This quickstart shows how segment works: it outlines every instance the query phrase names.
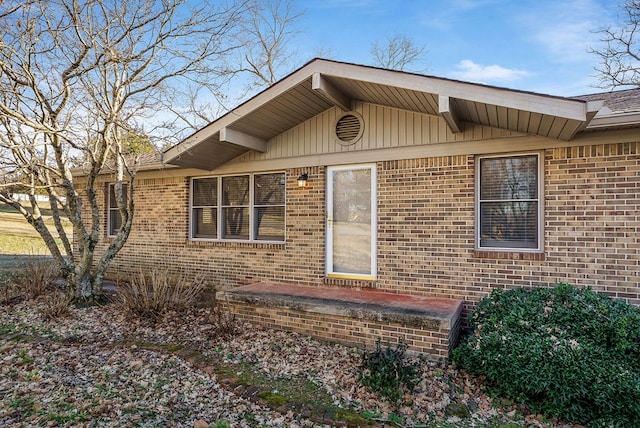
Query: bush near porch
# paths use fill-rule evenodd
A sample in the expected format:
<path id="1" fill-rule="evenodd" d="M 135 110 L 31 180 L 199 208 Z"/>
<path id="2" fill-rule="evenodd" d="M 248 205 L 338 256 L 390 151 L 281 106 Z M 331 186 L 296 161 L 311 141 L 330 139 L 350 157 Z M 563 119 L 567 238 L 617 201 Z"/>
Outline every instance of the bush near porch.
<path id="1" fill-rule="evenodd" d="M 533 411 L 581 424 L 597 425 L 635 426 L 640 420 L 640 309 L 587 288 L 579 289 L 566 284 L 560 284 L 553 288 L 496 290 L 487 298 L 482 300 L 470 318 L 473 334 L 466 337 L 454 353 L 454 360 L 472 374 L 486 376 L 491 389 L 497 394 L 505 395 L 530 406 Z"/>

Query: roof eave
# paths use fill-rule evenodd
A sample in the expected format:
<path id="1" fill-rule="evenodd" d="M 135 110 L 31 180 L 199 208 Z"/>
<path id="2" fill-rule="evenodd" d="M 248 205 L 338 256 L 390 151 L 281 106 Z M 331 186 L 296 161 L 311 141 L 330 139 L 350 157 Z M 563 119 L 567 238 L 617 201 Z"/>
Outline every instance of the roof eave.
<path id="1" fill-rule="evenodd" d="M 434 113 L 442 117 L 453 132 L 461 132 L 463 126 L 454 107 L 456 99 L 544 115 L 550 118 L 560 118 L 565 124 L 554 130 L 546 130 L 547 134 L 529 130 L 511 129 L 515 131 L 536 134 L 569 141 L 579 132 L 587 128 L 603 103 L 552 96 L 416 74 L 319 59 L 315 59 L 218 119 L 196 132 L 164 153 L 165 163 L 183 166 L 201 165 L 202 169 L 213 170 L 211 162 L 204 159 L 188 159 L 193 149 L 201 144 L 224 142 L 238 145 L 238 149 L 265 151 L 267 146 L 266 141 L 259 141 L 254 136 L 246 135 L 241 139 L 225 137 L 228 135 L 237 136 L 237 131 L 231 128 L 233 124 L 258 109 L 267 105 L 295 87 L 309 81 L 313 90 L 319 95 L 343 110 L 350 107 L 350 99 L 331 84 L 331 78 L 344 79 L 343 83 L 350 81 L 358 81 L 400 88 L 404 90 L 435 94 L 439 97 L 439 110 Z M 215 164 L 219 165 L 231 159 L 216 159 Z M 199 157 L 192 153 L 191 158 Z"/>
<path id="2" fill-rule="evenodd" d="M 618 127 L 640 126 L 640 112 L 630 112 L 628 113 L 621 113 L 594 118 L 585 129 L 598 129 Z"/>

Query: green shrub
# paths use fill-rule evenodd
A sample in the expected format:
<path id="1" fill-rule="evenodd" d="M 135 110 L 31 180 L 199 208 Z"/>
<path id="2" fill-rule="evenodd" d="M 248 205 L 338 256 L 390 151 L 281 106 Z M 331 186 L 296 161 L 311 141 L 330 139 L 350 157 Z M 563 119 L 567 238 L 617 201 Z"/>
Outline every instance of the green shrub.
<path id="1" fill-rule="evenodd" d="M 640 421 L 640 309 L 588 289 L 578 289 L 566 284 L 560 284 L 553 288 L 539 288 L 532 290 L 494 290 L 488 298 L 482 300 L 469 319 L 473 333 L 465 338 L 453 354 L 455 362 L 473 374 L 485 376 L 496 393 L 509 396 L 530 406 L 533 411 L 580 424 L 633 426 Z"/>
<path id="2" fill-rule="evenodd" d="M 395 349 L 388 347 L 383 348 L 380 342 L 380 338 L 376 342 L 376 350 L 369 352 L 364 352 L 360 368 L 359 381 L 365 386 L 367 386 L 392 402 L 398 402 L 402 397 L 405 389 L 411 392 L 418 382 L 418 369 L 413 365 L 405 363 L 404 357 L 407 347 L 404 342 L 400 342 Z"/>

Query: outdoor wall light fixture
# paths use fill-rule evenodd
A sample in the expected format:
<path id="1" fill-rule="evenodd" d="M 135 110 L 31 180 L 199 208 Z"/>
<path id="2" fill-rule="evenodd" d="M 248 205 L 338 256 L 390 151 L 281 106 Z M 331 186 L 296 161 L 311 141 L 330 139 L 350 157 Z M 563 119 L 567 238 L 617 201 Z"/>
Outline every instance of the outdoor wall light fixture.
<path id="1" fill-rule="evenodd" d="M 306 173 L 302 173 L 297 179 L 297 183 L 298 187 L 304 188 L 302 187 L 307 187 L 308 183 L 308 174 Z"/>

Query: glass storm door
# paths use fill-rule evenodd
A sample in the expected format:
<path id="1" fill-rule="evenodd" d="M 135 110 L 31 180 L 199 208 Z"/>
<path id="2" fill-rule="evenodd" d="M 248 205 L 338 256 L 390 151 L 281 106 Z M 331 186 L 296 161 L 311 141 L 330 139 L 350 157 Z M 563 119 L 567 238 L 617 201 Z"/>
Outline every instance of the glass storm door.
<path id="1" fill-rule="evenodd" d="M 352 166 L 328 167 L 327 172 L 327 243 L 326 248 L 327 276 L 341 278 L 375 279 L 376 265 L 376 170 L 375 165 L 350 165 Z"/>

